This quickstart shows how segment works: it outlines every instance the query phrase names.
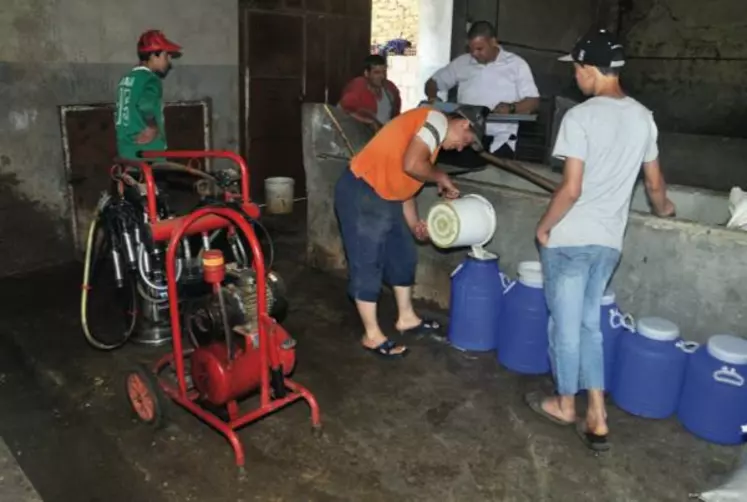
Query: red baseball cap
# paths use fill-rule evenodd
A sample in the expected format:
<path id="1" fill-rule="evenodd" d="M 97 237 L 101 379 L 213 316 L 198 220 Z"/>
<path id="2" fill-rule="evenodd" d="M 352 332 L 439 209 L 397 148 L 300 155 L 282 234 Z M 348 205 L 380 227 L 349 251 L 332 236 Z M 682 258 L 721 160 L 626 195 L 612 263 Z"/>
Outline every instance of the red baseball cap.
<path id="1" fill-rule="evenodd" d="M 137 49 L 139 53 L 160 52 L 167 52 L 173 54 L 181 53 L 182 47 L 166 38 L 164 34 L 159 30 L 148 30 L 141 35 L 137 44 Z"/>

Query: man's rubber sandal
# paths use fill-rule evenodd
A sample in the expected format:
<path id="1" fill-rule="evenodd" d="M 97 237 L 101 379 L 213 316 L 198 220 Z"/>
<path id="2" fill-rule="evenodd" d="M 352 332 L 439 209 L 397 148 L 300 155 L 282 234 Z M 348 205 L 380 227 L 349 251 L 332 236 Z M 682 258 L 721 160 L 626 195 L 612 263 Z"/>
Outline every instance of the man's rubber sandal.
<path id="1" fill-rule="evenodd" d="M 364 349 L 370 352 L 379 357 L 390 359 L 399 359 L 403 358 L 407 355 L 409 350 L 405 347 L 403 351 L 399 352 L 391 352 L 400 346 L 392 340 L 387 340 L 378 346 L 373 348 L 364 346 L 363 345 Z"/>
<path id="2" fill-rule="evenodd" d="M 436 320 L 423 319 L 420 324 L 414 327 L 403 330 L 399 333 L 404 336 L 434 336 L 440 338 L 444 337 L 442 326 Z"/>

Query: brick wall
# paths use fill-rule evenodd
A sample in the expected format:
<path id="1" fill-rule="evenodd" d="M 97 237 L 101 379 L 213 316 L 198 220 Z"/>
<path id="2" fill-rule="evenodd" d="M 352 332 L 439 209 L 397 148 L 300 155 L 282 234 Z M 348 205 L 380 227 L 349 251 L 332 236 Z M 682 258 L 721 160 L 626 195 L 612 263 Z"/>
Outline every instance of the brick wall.
<path id="1" fill-rule="evenodd" d="M 382 44 L 392 39 L 403 38 L 410 41 L 414 46 L 417 42 L 419 15 L 419 0 L 372 0 L 372 44 Z"/>

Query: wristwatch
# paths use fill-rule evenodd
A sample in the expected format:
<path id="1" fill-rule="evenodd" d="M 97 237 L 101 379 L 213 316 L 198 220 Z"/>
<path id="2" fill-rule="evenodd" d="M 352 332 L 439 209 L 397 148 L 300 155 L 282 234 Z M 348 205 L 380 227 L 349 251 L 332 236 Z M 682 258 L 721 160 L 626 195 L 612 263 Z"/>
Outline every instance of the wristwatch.
<path id="1" fill-rule="evenodd" d="M 516 107 L 515 103 L 510 103 L 509 106 L 509 112 L 510 114 L 514 114 L 516 111 Z"/>

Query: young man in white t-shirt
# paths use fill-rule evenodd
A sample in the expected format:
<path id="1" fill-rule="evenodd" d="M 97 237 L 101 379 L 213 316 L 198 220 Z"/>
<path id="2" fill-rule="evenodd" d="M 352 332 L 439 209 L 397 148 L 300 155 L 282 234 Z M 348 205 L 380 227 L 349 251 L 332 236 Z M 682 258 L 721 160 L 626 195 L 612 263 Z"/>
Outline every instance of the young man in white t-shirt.
<path id="1" fill-rule="evenodd" d="M 550 312 L 550 353 L 558 396 L 545 396 L 535 393 L 525 396 L 529 406 L 545 418 L 562 425 L 574 425 L 585 444 L 595 450 L 607 450 L 608 429 L 604 399 L 604 364 L 600 323 L 600 303 L 606 287 L 619 261 L 634 186 L 642 165 L 648 194 L 654 213 L 663 217 L 674 215 L 674 205 L 667 199 L 666 186 L 658 163 L 657 128 L 650 111 L 622 91 L 618 76 L 624 61 L 622 47 L 608 31 L 591 31 L 577 43 L 572 53 L 560 60 L 574 62 L 576 82 L 582 92 L 591 98 L 567 112 L 561 124 L 552 156 L 565 160 L 564 176 L 537 228 L 536 235 L 540 248 L 547 302 Z M 585 420 L 576 422 L 575 395 L 580 389 L 588 390 L 589 404 Z"/>

